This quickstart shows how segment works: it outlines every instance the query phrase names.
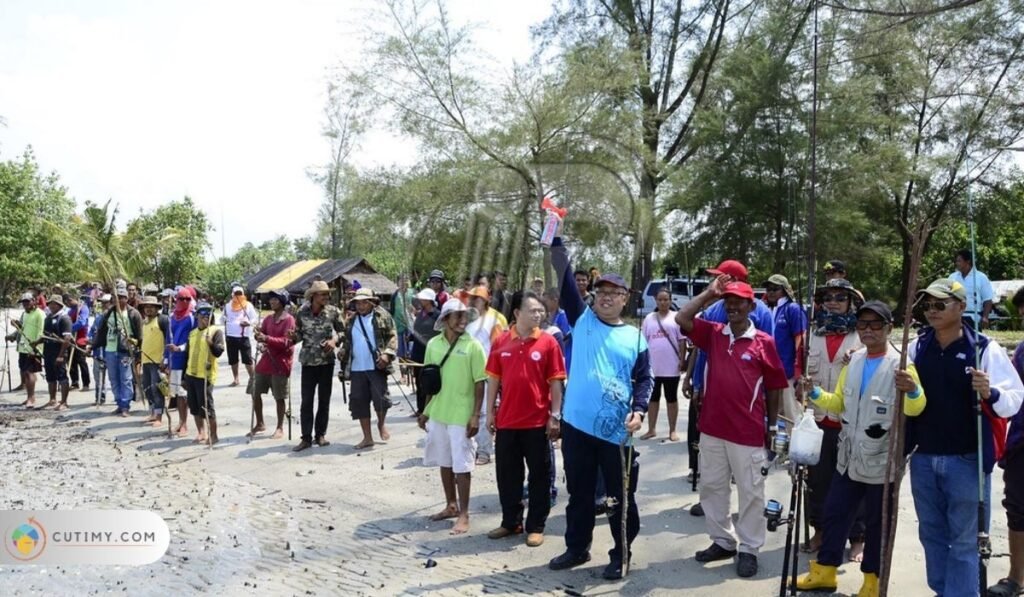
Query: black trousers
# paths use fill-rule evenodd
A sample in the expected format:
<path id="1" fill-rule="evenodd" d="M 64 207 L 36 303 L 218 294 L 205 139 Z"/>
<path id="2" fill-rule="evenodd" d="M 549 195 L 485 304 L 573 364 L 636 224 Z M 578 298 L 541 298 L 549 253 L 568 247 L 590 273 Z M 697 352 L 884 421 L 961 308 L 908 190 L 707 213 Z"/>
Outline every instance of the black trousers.
<path id="1" fill-rule="evenodd" d="M 87 387 L 91 385 L 90 370 L 85 354 L 82 351 L 71 349 L 70 374 L 71 383 L 76 386 L 79 382 L 79 371 L 81 371 L 81 379 L 83 387 Z"/>
<path id="2" fill-rule="evenodd" d="M 413 370 L 414 380 L 416 388 L 416 410 L 417 414 L 422 414 L 426 404 L 427 396 L 420 383 L 422 367 L 414 367 Z"/>
<path id="3" fill-rule="evenodd" d="M 808 517 L 810 524 L 817 529 L 821 529 L 824 524 L 825 513 L 825 505 L 830 488 L 836 473 L 838 450 L 839 428 L 823 427 L 823 438 L 819 461 L 817 465 L 809 467 L 807 479 L 807 495 Z M 862 504 L 857 504 L 858 511 L 850 528 L 849 538 L 851 542 L 864 541 L 865 531 L 864 508 Z"/>
<path id="4" fill-rule="evenodd" d="M 301 404 L 300 409 L 301 439 L 310 443 L 313 439 L 314 426 L 316 437 L 321 437 L 326 435 L 328 423 L 330 399 L 332 394 L 334 366 L 333 362 L 324 365 L 312 366 L 303 366 L 301 374 Z M 314 395 L 317 399 L 317 407 L 314 421 Z"/>
<path id="5" fill-rule="evenodd" d="M 689 467 L 691 471 L 698 471 L 698 456 L 699 452 L 698 447 L 700 439 L 700 433 L 698 429 L 698 415 L 695 399 L 689 399 L 688 417 L 687 438 L 689 462 Z"/>
<path id="6" fill-rule="evenodd" d="M 550 488 L 549 483 L 552 465 L 550 444 L 544 427 L 530 429 L 498 429 L 495 436 L 495 469 L 502 512 L 502 527 L 514 531 L 523 521 L 522 486 L 525 474 L 524 465 L 529 469 L 528 486 L 529 508 L 524 527 L 526 533 L 543 533 L 550 510 Z"/>
<path id="7" fill-rule="evenodd" d="M 842 564 L 845 544 L 855 517 L 862 514 L 865 521 L 865 546 L 862 564 L 860 568 L 862 572 L 878 574 L 880 567 L 881 529 L 881 513 L 884 484 L 866 484 L 851 480 L 846 474 L 840 475 L 837 470 L 834 474 L 824 512 L 824 525 L 823 542 L 818 554 L 817 561 L 823 565 L 838 566 Z"/>
<path id="8" fill-rule="evenodd" d="M 567 550 L 575 554 L 589 551 L 595 524 L 595 507 L 594 498 L 597 473 L 601 470 L 605 478 L 607 495 L 615 499 L 615 505 L 610 511 L 609 526 L 615 546 L 608 553 L 613 559 L 620 558 L 622 553 L 621 538 L 622 495 L 623 491 L 621 458 L 619 446 L 582 432 L 564 421 L 561 425 L 564 468 L 569 496 L 566 512 L 566 531 L 565 538 Z M 639 514 L 635 499 L 639 470 L 636 453 L 633 449 L 630 483 L 628 491 L 627 540 L 630 546 L 639 532 Z"/>

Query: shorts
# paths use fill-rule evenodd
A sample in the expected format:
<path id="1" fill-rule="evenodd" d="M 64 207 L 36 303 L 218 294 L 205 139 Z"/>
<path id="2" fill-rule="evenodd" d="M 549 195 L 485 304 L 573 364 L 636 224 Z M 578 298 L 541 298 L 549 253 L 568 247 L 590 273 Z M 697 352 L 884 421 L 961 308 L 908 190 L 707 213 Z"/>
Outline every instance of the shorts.
<path id="1" fill-rule="evenodd" d="M 212 395 L 213 384 L 208 383 L 203 379 L 185 375 L 183 378 L 183 384 L 186 390 L 189 410 L 192 415 L 198 417 L 207 417 L 206 409 L 207 403 L 209 408 L 209 418 L 215 418 L 215 412 L 213 394 Z M 204 385 L 206 394 L 205 401 L 203 395 Z"/>
<path id="2" fill-rule="evenodd" d="M 44 368 L 46 380 L 50 384 L 58 383 L 59 384 L 67 384 L 68 380 L 67 361 L 58 364 L 55 357 L 44 357 Z"/>
<path id="3" fill-rule="evenodd" d="M 226 339 L 226 347 L 229 365 L 237 365 L 241 355 L 241 362 L 246 365 L 253 365 L 253 359 L 250 341 L 248 337 L 236 337 L 228 336 Z"/>
<path id="4" fill-rule="evenodd" d="M 365 371 L 351 372 L 351 388 L 349 404 L 349 409 L 353 420 L 365 419 L 370 418 L 371 403 L 374 411 L 386 413 L 391 406 L 388 392 L 386 372 L 377 370 L 375 371 Z"/>
<path id="5" fill-rule="evenodd" d="M 42 370 L 41 358 L 31 355 L 23 353 L 19 353 L 19 357 L 18 362 L 20 371 L 23 373 L 36 373 Z"/>
<path id="6" fill-rule="evenodd" d="M 476 439 L 466 437 L 466 425 L 450 425 L 429 420 L 426 425 L 427 437 L 425 443 L 423 465 L 428 466 L 439 466 L 443 468 L 451 468 L 454 473 L 470 473 L 475 469 L 476 453 Z"/>
<path id="7" fill-rule="evenodd" d="M 678 375 L 673 377 L 654 377 L 654 386 L 652 394 L 650 398 L 650 402 L 659 402 L 663 390 L 664 391 L 666 402 L 673 404 L 678 402 L 678 390 L 680 378 Z"/>
<path id="8" fill-rule="evenodd" d="M 288 376 L 272 375 L 256 373 L 254 375 L 253 396 L 261 396 L 270 391 L 276 401 L 282 401 L 286 399 L 288 386 L 290 378 Z"/>
<path id="9" fill-rule="evenodd" d="M 1024 447 L 1018 446 L 1007 453 L 1003 466 L 1004 470 L 1003 476 L 1004 482 L 1004 498 L 1002 503 L 1006 511 L 1009 531 L 1018 532 L 1024 531 Z"/>
<path id="10" fill-rule="evenodd" d="M 176 370 L 172 369 L 169 373 L 169 378 L 170 396 L 176 397 L 184 395 L 182 391 L 182 382 L 183 370 Z"/>

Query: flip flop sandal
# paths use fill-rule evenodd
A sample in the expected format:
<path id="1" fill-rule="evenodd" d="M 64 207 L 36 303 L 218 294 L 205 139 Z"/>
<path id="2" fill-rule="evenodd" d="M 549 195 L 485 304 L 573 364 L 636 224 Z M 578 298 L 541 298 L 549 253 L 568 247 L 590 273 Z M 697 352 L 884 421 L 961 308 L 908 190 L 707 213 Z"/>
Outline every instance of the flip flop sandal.
<path id="1" fill-rule="evenodd" d="M 997 584 L 988 588 L 987 593 L 988 597 L 1015 597 L 1022 593 L 1022 586 L 1012 579 L 1008 578 L 1004 578 L 999 580 Z"/>

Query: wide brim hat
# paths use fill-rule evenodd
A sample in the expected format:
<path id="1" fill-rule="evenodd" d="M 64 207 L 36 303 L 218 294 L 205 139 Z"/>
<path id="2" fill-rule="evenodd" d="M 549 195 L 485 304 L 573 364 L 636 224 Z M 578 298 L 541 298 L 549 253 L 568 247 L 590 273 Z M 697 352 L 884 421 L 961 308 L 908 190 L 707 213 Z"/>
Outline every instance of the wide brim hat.
<path id="1" fill-rule="evenodd" d="M 852 297 L 852 303 L 856 308 L 864 304 L 865 300 L 861 292 L 854 287 L 847 279 L 841 278 L 834 278 L 829 280 L 823 285 L 815 289 L 814 298 L 815 303 L 819 304 L 823 304 L 823 295 L 831 291 L 840 290 L 846 290 Z"/>
<path id="2" fill-rule="evenodd" d="M 424 288 L 415 295 L 415 299 L 419 300 L 432 301 L 436 301 L 436 292 L 432 289 L 428 288 Z"/>
<path id="3" fill-rule="evenodd" d="M 47 305 L 52 304 L 59 304 L 62 309 L 65 308 L 65 304 L 62 299 L 61 295 L 53 295 L 47 299 Z"/>
<path id="4" fill-rule="evenodd" d="M 766 280 L 766 284 L 772 284 L 781 287 L 789 298 L 793 299 L 795 295 L 792 286 L 787 278 L 781 274 L 774 274 Z"/>
<path id="5" fill-rule="evenodd" d="M 157 307 L 158 310 L 163 308 L 162 303 L 154 296 L 147 295 L 140 300 L 137 305 L 140 310 L 146 306 L 150 306 Z"/>
<path id="6" fill-rule="evenodd" d="M 472 322 L 478 318 L 479 314 L 475 309 L 471 309 L 461 302 L 457 300 L 449 300 L 444 303 L 437 321 L 434 323 L 434 331 L 443 331 L 445 326 L 445 319 L 453 313 L 464 312 L 468 315 L 468 322 Z"/>
<path id="7" fill-rule="evenodd" d="M 369 301 L 375 304 L 379 304 L 379 299 L 375 296 L 371 290 L 367 288 L 359 288 L 352 297 L 347 301 L 351 304 L 357 301 Z"/>
<path id="8" fill-rule="evenodd" d="M 315 280 L 305 292 L 305 298 L 309 299 L 312 295 L 320 293 L 330 293 L 331 290 L 327 283 L 321 280 Z"/>

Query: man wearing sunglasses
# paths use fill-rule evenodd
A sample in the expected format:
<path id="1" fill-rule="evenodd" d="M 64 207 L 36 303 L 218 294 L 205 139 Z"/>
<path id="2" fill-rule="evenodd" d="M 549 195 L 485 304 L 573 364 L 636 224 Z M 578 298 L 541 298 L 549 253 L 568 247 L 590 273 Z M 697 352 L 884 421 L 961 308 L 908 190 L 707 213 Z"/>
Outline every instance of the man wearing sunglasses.
<path id="1" fill-rule="evenodd" d="M 806 376 L 825 392 L 835 392 L 841 374 L 853 353 L 862 347 L 857 327 L 858 309 L 864 302 L 861 294 L 844 278 L 832 278 L 816 290 L 814 297 L 816 308 L 813 331 L 809 338 Z M 809 467 L 807 482 L 808 519 L 815 532 L 810 541 L 810 551 L 816 551 L 821 547 L 822 541 L 825 500 L 836 469 L 841 423 L 841 412 L 827 410 L 813 400 L 809 403 L 814 410 L 816 422 L 823 432 L 821 455 L 817 465 Z M 864 544 L 864 522 L 862 516 L 857 516 L 850 531 L 850 560 L 861 561 Z"/>
<path id="2" fill-rule="evenodd" d="M 802 396 L 797 394 L 796 389 L 797 380 L 802 374 L 803 335 L 807 328 L 807 318 L 802 309 L 794 300 L 795 294 L 787 278 L 780 274 L 771 275 L 765 285 L 765 301 L 772 312 L 772 324 L 771 333 L 775 341 L 777 351 L 791 385 L 783 392 L 780 407 L 783 415 L 792 422 L 798 421 L 802 412 Z"/>
<path id="3" fill-rule="evenodd" d="M 918 293 L 917 306 L 923 310 L 929 326 L 909 347 L 908 356 L 917 368 L 923 388 L 928 397 L 928 408 L 919 416 L 908 421 L 907 451 L 916 450 L 910 462 L 911 487 L 918 519 L 919 538 L 924 548 L 927 581 L 931 590 L 940 595 L 977 595 L 979 573 L 977 544 L 979 492 L 986 502 L 984 525 L 987 531 L 990 516 L 990 477 L 995 461 L 1000 458 L 1006 435 L 1006 419 L 1017 413 L 1024 398 L 1024 388 L 1003 348 L 961 321 L 967 305 L 967 290 L 960 282 L 940 278 Z M 979 451 L 976 406 L 979 395 L 982 402 L 982 445 Z M 979 456 L 983 464 L 984 487 L 979 491 Z"/>
<path id="4" fill-rule="evenodd" d="M 834 460 L 833 477 L 824 508 L 822 541 L 816 560 L 811 560 L 809 573 L 799 578 L 796 585 L 799 590 L 837 590 L 837 567 L 843 562 L 843 551 L 850 528 L 863 505 L 867 540 L 860 568 L 864 576 L 859 595 L 878 595 L 881 545 L 881 511 L 893 408 L 902 392 L 904 396 L 902 404 L 908 418 L 920 415 L 927 403 L 912 363 L 904 370 L 899 369 L 901 353 L 888 342 L 892 327 L 892 314 L 888 306 L 879 301 L 869 301 L 856 310 L 855 329 L 864 347 L 853 354 L 836 381 L 834 393 L 814 383 L 810 377 L 802 377 L 801 384 L 814 405 L 828 412 L 842 413 L 842 430 L 838 438 L 837 454 Z"/>

